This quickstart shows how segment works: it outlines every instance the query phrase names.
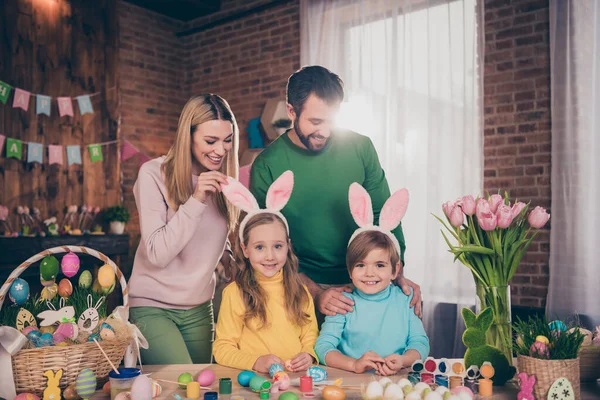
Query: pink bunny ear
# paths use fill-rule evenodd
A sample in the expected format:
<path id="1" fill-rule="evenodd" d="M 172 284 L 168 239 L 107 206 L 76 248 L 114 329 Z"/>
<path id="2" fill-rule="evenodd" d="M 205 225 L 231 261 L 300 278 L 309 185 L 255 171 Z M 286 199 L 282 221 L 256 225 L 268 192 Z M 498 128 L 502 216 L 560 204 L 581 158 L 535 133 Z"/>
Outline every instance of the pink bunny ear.
<path id="1" fill-rule="evenodd" d="M 380 228 L 390 231 L 396 228 L 405 214 L 407 209 L 409 198 L 408 190 L 404 188 L 397 191 L 386 201 L 380 213 L 379 222 Z"/>
<path id="2" fill-rule="evenodd" d="M 258 203 L 254 197 L 248 189 L 242 184 L 238 181 L 228 176 L 228 184 L 222 186 L 222 191 L 225 197 L 235 206 L 246 212 L 248 212 L 259 209 Z"/>
<path id="3" fill-rule="evenodd" d="M 374 219 L 371 198 L 367 191 L 358 183 L 355 182 L 350 185 L 349 192 L 349 199 L 350 211 L 355 221 L 359 227 L 367 227 L 373 225 Z"/>
<path id="4" fill-rule="evenodd" d="M 266 198 L 266 208 L 279 211 L 284 208 L 291 196 L 294 183 L 294 176 L 291 170 L 286 171 L 278 178 L 273 182 L 268 190 Z"/>

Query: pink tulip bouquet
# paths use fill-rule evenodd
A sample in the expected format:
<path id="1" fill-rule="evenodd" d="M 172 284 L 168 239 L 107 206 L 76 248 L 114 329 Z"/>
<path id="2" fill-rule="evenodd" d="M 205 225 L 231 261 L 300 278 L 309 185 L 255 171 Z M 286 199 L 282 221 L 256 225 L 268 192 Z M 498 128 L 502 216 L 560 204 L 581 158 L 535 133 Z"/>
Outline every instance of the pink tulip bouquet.
<path id="1" fill-rule="evenodd" d="M 503 351 L 512 364 L 512 334 L 510 312 L 510 282 L 517 270 L 520 262 L 537 233 L 548 221 L 550 216 L 544 208 L 538 206 L 528 213 L 529 205 L 522 202 L 511 204 L 507 194 L 503 197 L 497 193 L 486 198 L 475 198 L 471 195 L 465 196 L 453 202 L 449 201 L 442 205 L 446 219 L 434 215 L 443 225 L 442 234 L 452 254 L 472 272 L 476 285 L 481 308 L 490 307 L 494 310 L 494 322 L 487 336 L 487 342 Z M 453 245 L 445 229 L 454 240 Z"/>

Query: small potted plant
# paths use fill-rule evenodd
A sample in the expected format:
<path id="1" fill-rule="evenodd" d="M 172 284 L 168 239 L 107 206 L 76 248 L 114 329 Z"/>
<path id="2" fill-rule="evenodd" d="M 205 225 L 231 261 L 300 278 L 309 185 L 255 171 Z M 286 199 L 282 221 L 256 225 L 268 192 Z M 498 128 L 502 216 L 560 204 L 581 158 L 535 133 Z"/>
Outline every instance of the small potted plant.
<path id="1" fill-rule="evenodd" d="M 125 225 L 129 220 L 130 216 L 129 211 L 123 206 L 119 205 L 115 205 L 106 209 L 103 214 L 104 214 L 104 220 L 110 224 L 110 233 L 115 234 L 123 234 Z"/>

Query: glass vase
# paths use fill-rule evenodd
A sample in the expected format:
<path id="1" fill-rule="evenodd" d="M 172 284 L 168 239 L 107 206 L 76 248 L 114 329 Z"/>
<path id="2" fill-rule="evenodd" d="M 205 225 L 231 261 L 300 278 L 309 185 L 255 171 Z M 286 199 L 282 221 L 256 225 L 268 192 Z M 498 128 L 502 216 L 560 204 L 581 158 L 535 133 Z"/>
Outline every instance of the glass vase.
<path id="1" fill-rule="evenodd" d="M 491 326 L 486 335 L 486 343 L 499 349 L 506 357 L 510 365 L 513 365 L 512 338 L 511 311 L 511 301 L 510 286 L 505 286 L 491 287 L 478 284 L 476 290 L 478 301 L 476 301 L 476 313 L 478 314 L 488 306 L 492 309 L 494 318 Z"/>

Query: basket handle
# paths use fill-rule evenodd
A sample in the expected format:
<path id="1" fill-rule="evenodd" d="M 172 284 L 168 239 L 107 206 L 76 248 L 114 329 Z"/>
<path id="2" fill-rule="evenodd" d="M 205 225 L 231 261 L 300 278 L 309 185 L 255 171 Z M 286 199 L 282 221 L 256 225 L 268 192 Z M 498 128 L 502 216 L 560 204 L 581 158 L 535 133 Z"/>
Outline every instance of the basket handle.
<path id="1" fill-rule="evenodd" d="M 49 255 L 72 252 L 75 253 L 81 253 L 90 255 L 111 266 L 116 275 L 119 280 L 122 289 L 123 299 L 123 306 L 127 309 L 129 308 L 127 283 L 123 274 L 116 264 L 108 257 L 102 253 L 87 247 L 81 246 L 66 245 L 47 249 L 31 257 L 21 264 L 11 273 L 6 281 L 0 289 L 0 309 L 1 309 L 5 298 L 13 282 L 32 264 L 40 260 Z"/>

